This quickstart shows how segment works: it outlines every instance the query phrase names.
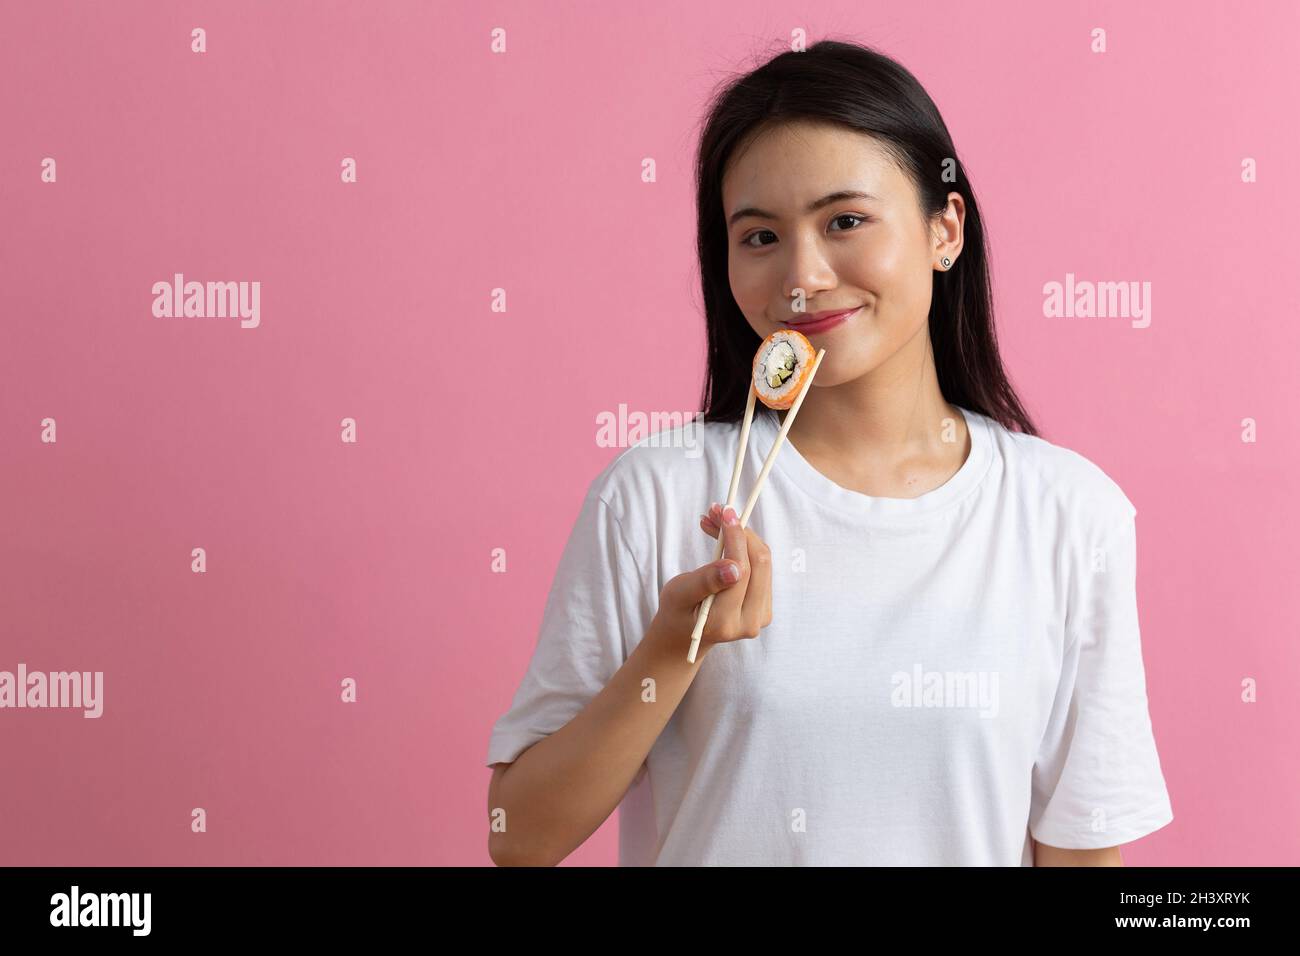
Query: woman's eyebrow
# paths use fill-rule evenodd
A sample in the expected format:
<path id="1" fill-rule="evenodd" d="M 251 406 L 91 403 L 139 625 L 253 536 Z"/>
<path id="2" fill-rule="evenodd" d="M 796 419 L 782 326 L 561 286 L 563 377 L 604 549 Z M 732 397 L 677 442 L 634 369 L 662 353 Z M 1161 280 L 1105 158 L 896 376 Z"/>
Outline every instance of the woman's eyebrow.
<path id="1" fill-rule="evenodd" d="M 839 190 L 814 201 L 807 206 L 806 213 L 812 213 L 827 205 L 847 199 L 861 199 L 877 201 L 878 197 L 868 193 L 856 190 Z M 753 217 L 774 220 L 780 219 L 776 214 L 753 207 L 745 207 L 734 212 L 728 219 L 728 227 L 732 226 L 739 220 L 746 217 Z"/>

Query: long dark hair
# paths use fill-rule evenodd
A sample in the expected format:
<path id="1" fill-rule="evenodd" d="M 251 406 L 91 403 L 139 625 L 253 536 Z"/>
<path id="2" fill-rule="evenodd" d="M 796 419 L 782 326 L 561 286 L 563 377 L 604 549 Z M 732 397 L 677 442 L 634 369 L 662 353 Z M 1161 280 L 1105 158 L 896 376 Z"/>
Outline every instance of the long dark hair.
<path id="1" fill-rule="evenodd" d="M 740 422 L 751 382 L 753 357 L 761 341 L 733 299 L 728 278 L 728 240 L 722 198 L 722 175 L 735 148 L 752 132 L 784 121 L 807 120 L 835 123 L 876 137 L 915 185 L 924 215 L 931 218 L 945 210 L 949 191 L 961 192 L 966 208 L 962 252 L 951 269 L 935 273 L 928 322 L 939 386 L 945 401 L 984 414 L 1010 429 L 1038 435 L 1004 371 L 996 342 L 985 234 L 975 195 L 939 110 L 914 76 L 900 64 L 875 50 L 849 42 L 822 40 L 802 52 L 784 52 L 727 85 L 714 96 L 704 124 L 696 160 L 698 252 L 707 329 L 707 371 L 702 400 L 703 421 Z M 759 402 L 755 412 L 776 415 Z"/>

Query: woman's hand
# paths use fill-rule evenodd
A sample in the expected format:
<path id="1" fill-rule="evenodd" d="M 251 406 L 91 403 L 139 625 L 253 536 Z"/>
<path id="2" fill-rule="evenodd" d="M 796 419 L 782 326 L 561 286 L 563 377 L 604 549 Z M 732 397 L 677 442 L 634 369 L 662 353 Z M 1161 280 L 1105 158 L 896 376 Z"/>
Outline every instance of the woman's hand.
<path id="1" fill-rule="evenodd" d="M 727 509 L 736 524 L 725 523 L 722 505 L 714 504 L 707 514 L 699 516 L 699 525 L 709 537 L 723 536 L 723 559 L 734 559 L 744 570 L 736 587 L 715 597 L 703 632 L 699 640 L 714 644 L 758 636 L 758 632 L 772 623 L 772 552 L 765 541 L 749 528 L 741 528 L 735 509 Z M 719 622 L 719 630 L 714 630 L 715 619 Z"/>
<path id="2" fill-rule="evenodd" d="M 724 547 L 721 559 L 675 577 L 667 582 L 662 590 L 655 623 L 670 633 L 688 637 L 693 631 L 699 606 L 709 594 L 716 594 L 700 639 L 703 646 L 757 637 L 761 629 L 771 623 L 771 557 L 769 548 L 753 531 L 740 526 L 734 509 L 727 509 L 734 523 L 724 521 L 718 505 L 717 520 L 710 531 L 702 517 L 701 526 L 715 537 L 721 532 Z M 722 569 L 729 565 L 737 569 L 738 579 L 730 582 L 722 576 Z"/>

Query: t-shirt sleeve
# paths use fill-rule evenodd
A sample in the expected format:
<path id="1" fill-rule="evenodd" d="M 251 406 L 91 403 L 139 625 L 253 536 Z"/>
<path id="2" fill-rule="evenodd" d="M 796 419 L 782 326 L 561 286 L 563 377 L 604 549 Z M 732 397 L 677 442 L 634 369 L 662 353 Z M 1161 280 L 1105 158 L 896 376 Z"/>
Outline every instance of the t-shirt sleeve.
<path id="1" fill-rule="evenodd" d="M 1036 841 L 1066 849 L 1095 849 L 1124 844 L 1165 826 L 1174 819 L 1150 721 L 1140 638 L 1136 592 L 1136 544 L 1135 511 L 1129 503 L 1126 516 L 1111 521 L 1109 528 L 1086 539 L 1072 564 L 1067 601 L 1065 649 L 1060 681 L 1048 725 L 1033 768 L 1030 831 Z"/>
<path id="2" fill-rule="evenodd" d="M 596 480 L 588 491 L 564 549 L 547 598 L 533 655 L 509 708 L 492 728 L 487 753 L 487 765 L 513 761 L 529 747 L 563 727 L 606 686 L 649 627 L 658 598 L 651 599 L 636 557 L 627 544 L 619 518 L 600 494 L 601 478 Z"/>

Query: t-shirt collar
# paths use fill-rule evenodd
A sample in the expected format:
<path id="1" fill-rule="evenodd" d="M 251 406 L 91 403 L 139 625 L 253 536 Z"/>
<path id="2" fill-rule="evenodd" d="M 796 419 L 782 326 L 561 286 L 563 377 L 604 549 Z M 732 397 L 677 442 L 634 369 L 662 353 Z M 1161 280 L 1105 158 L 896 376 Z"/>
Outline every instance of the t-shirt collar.
<path id="1" fill-rule="evenodd" d="M 942 485 L 914 498 L 874 497 L 840 486 L 812 466 L 800 453 L 788 436 L 777 456 L 773 468 L 823 506 L 850 515 L 882 520 L 888 523 L 902 523 L 936 514 L 970 493 L 984 477 L 992 460 L 990 422 L 987 417 L 956 405 L 962 414 L 971 437 L 970 453 L 960 469 Z M 760 438 L 758 451 L 760 464 L 771 448 L 780 427 L 779 419 L 774 414 L 757 412 L 752 439 Z"/>

